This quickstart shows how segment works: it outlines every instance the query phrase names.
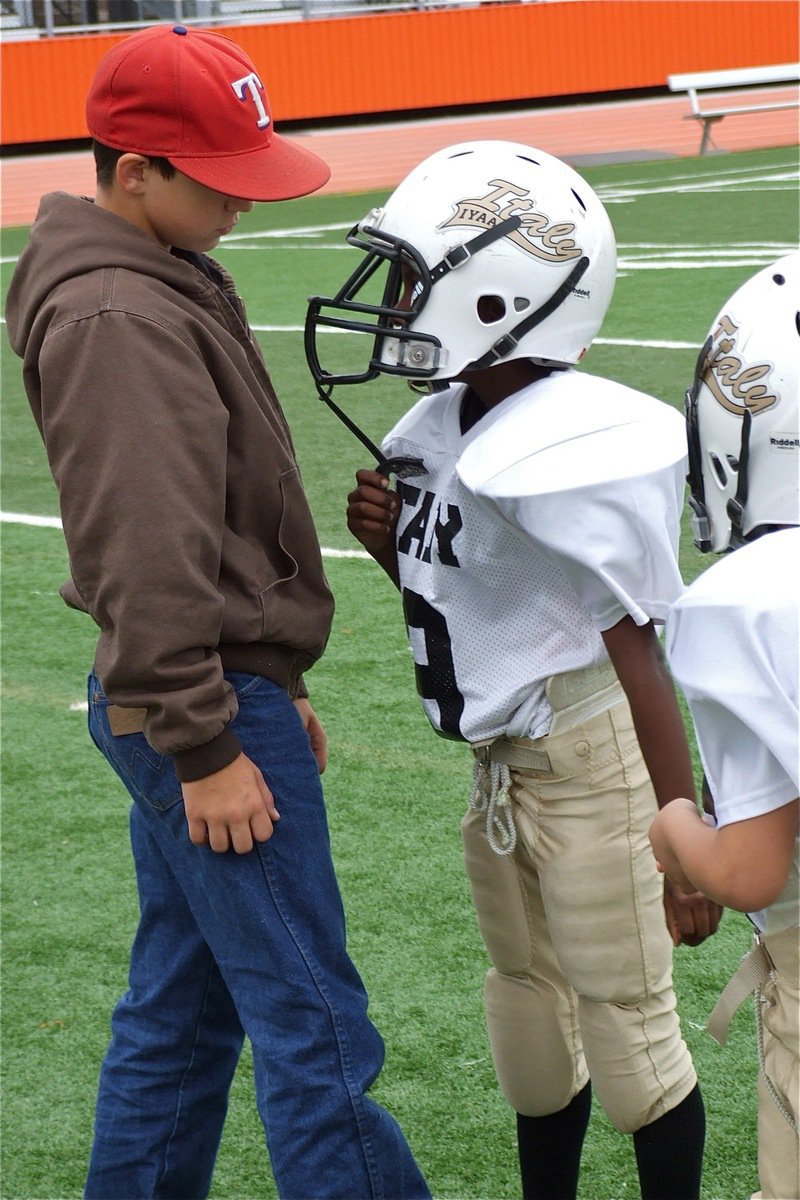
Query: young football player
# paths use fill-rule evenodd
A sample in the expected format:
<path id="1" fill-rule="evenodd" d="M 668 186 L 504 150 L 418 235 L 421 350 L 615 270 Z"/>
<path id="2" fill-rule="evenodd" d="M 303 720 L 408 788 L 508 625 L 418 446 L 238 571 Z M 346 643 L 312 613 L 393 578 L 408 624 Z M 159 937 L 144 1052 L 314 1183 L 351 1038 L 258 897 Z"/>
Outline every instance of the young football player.
<path id="1" fill-rule="evenodd" d="M 739 998 L 755 990 L 759 1048 L 759 1178 L 764 1200 L 797 1200 L 800 1190 L 797 1123 L 800 1094 L 799 883 L 800 712 L 798 702 L 798 630 L 800 626 L 800 417 L 798 402 L 798 362 L 800 358 L 800 251 L 758 272 L 730 298 L 714 321 L 687 398 L 692 512 L 697 548 L 726 555 L 697 579 L 673 607 L 667 622 L 667 651 L 672 670 L 689 703 L 717 823 L 705 822 L 691 799 L 676 799 L 657 815 L 650 832 L 654 853 L 670 881 L 691 893 L 697 888 L 726 906 L 748 912 L 755 928 L 753 948 L 738 973 L 744 983 Z M 735 984 L 708 1027 L 722 1041 L 739 992 Z"/>
<path id="2" fill-rule="evenodd" d="M 492 965 L 486 978 L 485 1003 L 493 1057 L 502 1090 L 516 1114 L 523 1189 L 526 1200 L 574 1197 L 593 1088 L 617 1129 L 632 1134 L 643 1197 L 682 1200 L 699 1195 L 704 1129 L 703 1105 L 690 1056 L 681 1036 L 672 983 L 672 940 L 696 944 L 715 929 L 720 911 L 699 895 L 685 897 L 659 878 L 646 838 L 656 808 L 694 786 L 685 732 L 655 629 L 683 588 L 676 557 L 685 468 L 685 436 L 681 415 L 647 395 L 575 370 L 601 325 L 615 284 L 616 250 L 610 220 L 594 192 L 573 169 L 535 148 L 504 142 L 475 142 L 450 147 L 426 159 L 347 239 L 366 256 L 335 297 L 311 299 L 306 326 L 306 352 L 321 395 L 330 401 L 333 386 L 397 374 L 429 391 L 386 436 L 375 469 L 360 470 L 348 503 L 348 527 L 400 588 L 424 708 L 437 733 L 470 743 L 474 756 L 474 788 L 463 828 L 466 862 L 481 930 Z M 331 327 L 341 336 L 317 338 Z"/>

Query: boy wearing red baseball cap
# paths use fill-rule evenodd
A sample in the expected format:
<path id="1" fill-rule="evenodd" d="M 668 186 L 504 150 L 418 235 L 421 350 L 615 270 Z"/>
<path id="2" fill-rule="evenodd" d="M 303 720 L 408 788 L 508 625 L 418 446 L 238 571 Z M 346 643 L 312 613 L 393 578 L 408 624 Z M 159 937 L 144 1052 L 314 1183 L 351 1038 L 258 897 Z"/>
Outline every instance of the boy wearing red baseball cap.
<path id="1" fill-rule="evenodd" d="M 9 291 L 7 317 L 12 346 L 24 359 L 25 386 L 57 486 L 72 575 L 61 591 L 66 603 L 90 614 L 100 629 L 88 693 L 90 735 L 132 795 L 131 836 L 141 907 L 127 990 L 114 1012 L 110 1045 L 101 1071 L 93 1148 L 85 1194 L 87 1198 L 202 1197 L 208 1194 L 233 1075 L 246 1033 L 253 1046 L 256 1094 L 279 1194 L 291 1198 L 430 1197 L 397 1122 L 365 1094 L 382 1068 L 383 1042 L 368 1017 L 365 989 L 346 951 L 342 907 L 331 858 L 320 778 L 326 759 L 325 734 L 308 701 L 303 675 L 323 653 L 334 608 L 284 416 L 230 276 L 206 255 L 256 201 L 287 199 L 318 190 L 330 173 L 318 157 L 275 134 L 265 87 L 252 61 L 234 42 L 216 33 L 179 26 L 156 26 L 121 41 L 100 63 L 87 99 L 87 125 L 95 141 L 98 181 L 94 202 L 60 193 L 45 196 Z"/>

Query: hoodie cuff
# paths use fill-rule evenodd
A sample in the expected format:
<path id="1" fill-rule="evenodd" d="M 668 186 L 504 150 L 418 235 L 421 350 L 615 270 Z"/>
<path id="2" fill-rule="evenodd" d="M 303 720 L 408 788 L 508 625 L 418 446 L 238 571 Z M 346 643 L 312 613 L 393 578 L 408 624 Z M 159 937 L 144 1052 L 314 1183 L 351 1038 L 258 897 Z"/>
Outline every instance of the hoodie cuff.
<path id="1" fill-rule="evenodd" d="M 227 726 L 220 734 L 209 742 L 197 747 L 175 752 L 172 757 L 178 779 L 181 783 L 192 782 L 218 772 L 239 757 L 243 749 L 240 740 Z"/>

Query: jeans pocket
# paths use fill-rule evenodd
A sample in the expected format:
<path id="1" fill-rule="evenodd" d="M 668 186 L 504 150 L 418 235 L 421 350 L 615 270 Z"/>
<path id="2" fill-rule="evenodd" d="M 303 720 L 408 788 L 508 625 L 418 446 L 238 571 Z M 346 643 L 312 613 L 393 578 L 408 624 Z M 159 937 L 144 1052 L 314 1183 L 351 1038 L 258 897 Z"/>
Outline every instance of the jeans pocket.
<path id="1" fill-rule="evenodd" d="M 184 799 L 171 758 L 156 751 L 141 732 L 115 735 L 111 732 L 108 714 L 109 703 L 96 677 L 92 674 L 89 678 L 88 715 L 89 732 L 93 741 L 125 786 L 135 801 L 145 803 L 157 811 L 166 811 Z"/>
<path id="2" fill-rule="evenodd" d="M 275 687 L 269 680 L 262 676 L 243 672 L 225 671 L 225 678 L 233 688 L 238 700 L 241 701 Z"/>

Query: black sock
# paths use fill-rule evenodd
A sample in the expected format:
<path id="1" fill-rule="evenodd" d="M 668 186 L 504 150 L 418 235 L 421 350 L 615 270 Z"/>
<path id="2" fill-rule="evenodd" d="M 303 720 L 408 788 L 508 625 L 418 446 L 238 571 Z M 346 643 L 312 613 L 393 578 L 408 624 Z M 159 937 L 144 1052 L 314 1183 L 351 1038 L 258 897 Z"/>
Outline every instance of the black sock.
<path id="1" fill-rule="evenodd" d="M 641 1128 L 633 1134 L 642 1200 L 699 1200 L 705 1130 L 705 1113 L 699 1084 L 680 1104 L 652 1123 Z"/>
<path id="2" fill-rule="evenodd" d="M 588 1082 L 564 1109 L 542 1117 L 533 1117 L 517 1114 L 517 1135 L 522 1184 L 523 1200 L 575 1200 L 576 1195 L 582 1148 L 591 1110 L 591 1086 Z"/>

